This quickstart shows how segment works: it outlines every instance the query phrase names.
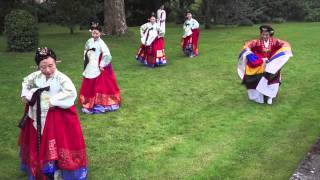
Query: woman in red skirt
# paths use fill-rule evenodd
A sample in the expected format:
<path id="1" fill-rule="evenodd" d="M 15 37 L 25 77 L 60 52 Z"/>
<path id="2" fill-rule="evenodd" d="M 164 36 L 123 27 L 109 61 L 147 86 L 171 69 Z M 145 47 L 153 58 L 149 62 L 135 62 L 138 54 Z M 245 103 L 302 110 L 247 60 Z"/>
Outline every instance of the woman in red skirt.
<path id="1" fill-rule="evenodd" d="M 149 67 L 154 67 L 164 65 L 167 63 L 164 50 L 164 32 L 163 30 L 156 21 L 156 18 L 154 13 L 149 17 L 149 22 L 144 24 L 140 27 L 141 41 L 141 45 L 136 56 L 136 60 Z"/>
<path id="2" fill-rule="evenodd" d="M 23 118 L 19 125 L 21 129 L 19 141 L 20 148 L 21 164 L 22 170 L 28 173 L 28 179 L 34 179 L 39 180 L 59 178 L 62 179 L 83 180 L 87 178 L 87 161 L 85 144 L 82 133 L 79 120 L 74 103 L 77 94 L 75 87 L 70 79 L 65 75 L 56 69 L 56 55 L 52 50 L 45 47 L 37 49 L 35 59 L 39 70 L 25 77 L 22 84 L 22 92 L 21 94 L 22 102 L 26 104 L 25 113 Z"/>
<path id="3" fill-rule="evenodd" d="M 120 93 L 112 66 L 111 61 L 112 57 L 108 48 L 104 41 L 100 38 L 102 30 L 101 26 L 97 23 L 93 23 L 91 27 L 91 33 L 92 37 L 86 42 L 84 54 L 84 68 L 82 85 L 80 91 L 79 103 L 82 107 L 82 112 L 89 114 L 96 114 L 108 112 L 113 111 L 119 109 L 121 100 L 120 97 Z"/>
<path id="4" fill-rule="evenodd" d="M 196 56 L 198 56 L 198 42 L 200 29 L 199 28 L 199 24 L 197 20 L 193 19 L 192 14 L 191 12 L 187 12 L 186 17 L 187 18 L 183 26 L 184 32 L 181 43 L 182 49 L 185 55 L 186 55 L 192 58 Z"/>

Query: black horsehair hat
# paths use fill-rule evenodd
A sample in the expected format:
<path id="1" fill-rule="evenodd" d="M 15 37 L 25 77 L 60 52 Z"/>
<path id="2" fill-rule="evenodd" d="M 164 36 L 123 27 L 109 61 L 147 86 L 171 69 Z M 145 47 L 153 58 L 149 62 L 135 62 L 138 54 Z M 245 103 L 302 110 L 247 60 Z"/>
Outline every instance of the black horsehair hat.
<path id="1" fill-rule="evenodd" d="M 260 29 L 260 33 L 265 32 L 269 32 L 269 33 L 272 37 L 274 34 L 274 29 L 269 25 L 262 25 L 258 28 Z"/>

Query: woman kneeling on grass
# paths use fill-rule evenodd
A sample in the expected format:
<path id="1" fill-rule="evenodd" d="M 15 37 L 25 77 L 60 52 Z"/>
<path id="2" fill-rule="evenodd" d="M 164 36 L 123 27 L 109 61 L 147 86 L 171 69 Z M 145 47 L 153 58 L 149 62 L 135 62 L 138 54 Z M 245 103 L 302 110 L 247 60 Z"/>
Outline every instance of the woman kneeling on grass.
<path id="1" fill-rule="evenodd" d="M 25 110 L 25 114 L 19 125 L 21 129 L 19 141 L 20 148 L 21 166 L 22 170 L 28 173 L 28 178 L 33 180 L 52 179 L 59 177 L 63 179 L 84 180 L 87 176 L 87 161 L 85 144 L 82 133 L 79 120 L 74 103 L 77 93 L 74 84 L 67 76 L 56 69 L 56 55 L 50 48 L 40 48 L 36 51 L 35 60 L 39 70 L 30 74 L 23 79 L 21 97 L 26 106 Z"/>
<path id="2" fill-rule="evenodd" d="M 268 25 L 263 25 L 259 27 L 260 31 L 260 38 L 246 42 L 244 46 L 242 51 L 239 56 L 238 67 L 238 73 L 241 79 L 242 79 L 242 83 L 246 86 L 249 99 L 253 101 L 258 103 L 262 103 L 267 102 L 267 104 L 272 104 L 274 99 L 277 95 L 281 81 L 281 76 L 280 71 L 283 66 L 289 59 L 292 55 L 290 44 L 284 41 L 279 39 L 273 38 L 274 31 L 272 27 Z"/>
<path id="3" fill-rule="evenodd" d="M 100 37 L 102 32 L 101 26 L 97 23 L 92 23 L 91 29 L 91 33 L 92 37 L 87 41 L 85 45 L 84 56 L 84 66 L 83 79 L 80 91 L 79 103 L 82 108 L 82 112 L 89 114 L 96 114 L 114 111 L 119 109 L 121 100 L 120 93 L 112 66 L 111 60 L 112 58 L 109 49 L 105 43 Z"/>

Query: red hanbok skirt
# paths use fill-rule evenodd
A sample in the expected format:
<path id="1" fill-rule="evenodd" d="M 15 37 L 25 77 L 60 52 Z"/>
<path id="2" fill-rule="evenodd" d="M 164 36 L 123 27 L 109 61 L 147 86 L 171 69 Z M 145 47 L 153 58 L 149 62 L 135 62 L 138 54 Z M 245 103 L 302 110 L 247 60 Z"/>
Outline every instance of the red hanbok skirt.
<path id="1" fill-rule="evenodd" d="M 136 60 L 147 66 L 152 67 L 164 65 L 166 64 L 166 60 L 164 46 L 164 38 L 162 37 L 155 39 L 150 46 L 146 46 L 142 44 L 141 45 L 136 56 Z"/>
<path id="2" fill-rule="evenodd" d="M 84 78 L 83 79 L 80 91 L 79 103 L 83 108 L 92 109 L 95 105 L 99 105 L 107 107 L 108 106 L 119 106 L 121 101 L 120 95 L 120 91 L 118 87 L 114 72 L 111 63 L 104 68 L 104 69 L 98 77 L 92 79 Z"/>
<path id="3" fill-rule="evenodd" d="M 68 109 L 63 109 L 58 107 L 50 108 L 47 114 L 40 145 L 39 152 L 37 152 L 37 132 L 33 125 L 33 120 L 29 117 L 21 130 L 19 140 L 21 163 L 26 168 L 29 173 L 29 176 L 35 177 L 37 179 L 46 179 L 44 173 L 46 166 L 50 163 L 54 162 L 55 169 L 71 171 L 77 171 L 81 169 L 85 171 L 86 175 L 87 160 L 85 144 L 79 120 L 75 106 Z M 52 171 L 47 173 L 53 173 Z"/>
<path id="4" fill-rule="evenodd" d="M 181 46 L 184 53 L 189 56 L 191 55 L 196 56 L 198 55 L 198 42 L 200 31 L 199 27 L 198 29 L 193 29 L 191 35 L 184 38 L 182 38 L 181 42 Z"/>

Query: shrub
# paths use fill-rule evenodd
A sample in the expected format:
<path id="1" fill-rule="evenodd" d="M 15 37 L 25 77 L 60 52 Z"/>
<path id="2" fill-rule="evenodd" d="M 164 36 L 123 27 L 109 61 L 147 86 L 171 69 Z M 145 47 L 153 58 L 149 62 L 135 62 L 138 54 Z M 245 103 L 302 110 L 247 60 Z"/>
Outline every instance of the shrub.
<path id="1" fill-rule="evenodd" d="M 284 23 L 287 21 L 283 18 L 279 17 L 277 18 L 273 18 L 272 21 L 274 23 L 279 23 L 277 24 Z"/>
<path id="2" fill-rule="evenodd" d="M 320 8 L 317 8 L 313 9 L 309 9 L 309 11 L 306 17 L 305 18 L 306 21 L 313 22 L 319 22 L 320 20 Z"/>
<path id="3" fill-rule="evenodd" d="M 5 20 L 5 33 L 7 36 L 7 40 L 8 50 L 11 51 L 17 51 L 21 52 L 26 51 L 31 51 L 37 48 L 38 42 L 38 30 L 36 24 L 35 18 L 28 12 L 24 10 L 13 10 L 8 14 L 6 15 Z"/>
<path id="4" fill-rule="evenodd" d="M 264 23 L 272 21 L 271 20 L 270 16 L 264 14 L 260 14 L 262 15 L 259 15 L 255 18 L 254 22 L 257 23 Z"/>
<path id="5" fill-rule="evenodd" d="M 240 20 L 238 24 L 240 26 L 252 26 L 253 24 L 253 23 L 250 19 L 246 18 L 244 18 Z"/>

